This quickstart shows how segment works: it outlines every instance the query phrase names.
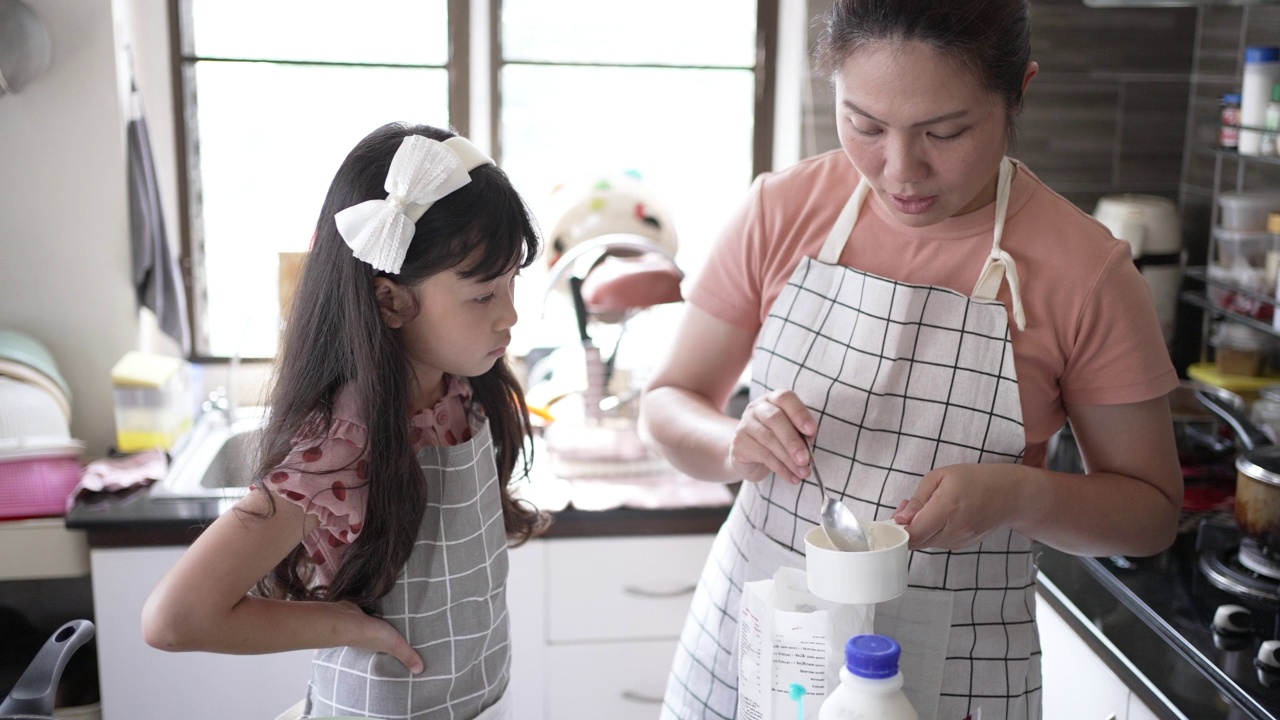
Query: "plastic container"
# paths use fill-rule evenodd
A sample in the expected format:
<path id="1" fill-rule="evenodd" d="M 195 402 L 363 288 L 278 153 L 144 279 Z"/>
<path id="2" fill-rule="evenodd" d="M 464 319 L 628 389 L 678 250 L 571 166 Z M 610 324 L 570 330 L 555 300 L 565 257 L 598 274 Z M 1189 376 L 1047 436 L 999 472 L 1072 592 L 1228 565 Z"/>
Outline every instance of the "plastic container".
<path id="1" fill-rule="evenodd" d="M 1262 377 L 1267 347 L 1267 335 L 1246 325 L 1228 321 L 1224 321 L 1219 323 L 1210 344 L 1215 348 L 1215 365 L 1219 373 L 1226 375 L 1237 375 L 1251 377 Z"/>
<path id="2" fill-rule="evenodd" d="M 899 670 L 901 648 L 895 640 L 887 636 L 869 634 L 852 637 L 845 645 L 846 664 L 840 671 L 841 684 L 825 698 L 819 710 L 818 720 L 918 720 L 918 715 L 902 691 L 903 677 Z"/>
<path id="3" fill-rule="evenodd" d="M 1220 210 L 1218 224 L 1220 229 L 1242 232 L 1265 232 L 1269 214 L 1273 212 L 1280 212 L 1280 192 L 1270 191 L 1251 191 L 1253 192 L 1224 193 L 1219 196 L 1218 202 Z"/>
<path id="4" fill-rule="evenodd" d="M 1217 262 L 1221 267 L 1233 268 L 1241 266 L 1264 269 L 1266 265 L 1266 256 L 1271 246 L 1271 236 L 1263 230 L 1242 231 L 1217 228 L 1213 231 L 1216 247 Z"/>
<path id="5" fill-rule="evenodd" d="M 1280 383 L 1280 375 L 1269 373 L 1260 377 L 1256 377 L 1233 375 L 1226 375 L 1219 372 L 1213 362 L 1202 362 L 1190 364 L 1187 368 L 1187 376 L 1193 380 L 1213 386 L 1239 395 L 1247 403 L 1251 403 L 1257 400 L 1262 388 L 1274 384 Z"/>
<path id="6" fill-rule="evenodd" d="M 118 451 L 126 453 L 155 449 L 170 450 L 191 427 L 194 415 L 188 364 L 178 358 L 131 351 L 123 356 L 112 369 L 113 395 Z"/>
<path id="7" fill-rule="evenodd" d="M 1264 126 L 1266 107 L 1271 99 L 1274 85 L 1280 81 L 1280 46 L 1250 46 L 1246 48 L 1241 90 L 1241 127 L 1238 152 L 1243 155 L 1257 155 L 1261 154 L 1262 130 Z"/>

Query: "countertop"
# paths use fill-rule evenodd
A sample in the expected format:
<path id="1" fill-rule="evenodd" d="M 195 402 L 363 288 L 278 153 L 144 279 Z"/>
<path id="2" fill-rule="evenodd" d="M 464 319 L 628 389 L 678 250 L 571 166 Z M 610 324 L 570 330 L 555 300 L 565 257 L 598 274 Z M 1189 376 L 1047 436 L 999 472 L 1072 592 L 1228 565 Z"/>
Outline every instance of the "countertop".
<path id="1" fill-rule="evenodd" d="M 1159 557 L 1132 560 L 1128 570 L 1117 565 L 1115 559 L 1074 557 L 1045 546 L 1037 546 L 1039 572 L 1049 581 L 1040 597 L 1050 602 L 1118 676 L 1161 718 L 1231 717 L 1270 720 L 1278 716 L 1263 707 L 1250 707 L 1247 698 L 1232 698 L 1231 681 L 1215 671 L 1212 661 L 1205 658 L 1130 586 L 1157 581 L 1171 563 L 1186 563 L 1186 550 L 1177 546 Z M 145 487 L 127 493 L 103 496 L 78 503 L 66 517 L 67 527 L 85 531 L 90 547 L 188 545 L 206 525 L 231 505 L 230 500 L 195 500 L 153 499 Z M 554 520 L 546 537 L 588 537 L 715 533 L 727 515 L 729 505 L 646 509 L 638 506 L 586 511 L 568 504 L 552 512 Z M 1144 573 L 1134 573 L 1133 568 L 1146 568 Z M 1176 582 L 1171 571 L 1168 584 Z"/>
<path id="2" fill-rule="evenodd" d="M 235 502 L 231 499 L 160 499 L 151 497 L 149 488 L 141 487 L 125 492 L 95 496 L 77 503 L 66 516 L 66 527 L 85 531 L 89 547 L 112 547 L 182 545 L 190 544 L 204 528 Z M 725 492 L 725 503 L 685 507 L 641 507 L 622 505 L 605 509 L 581 509 L 568 502 L 534 503 L 552 513 L 553 521 L 545 537 L 629 536 L 651 534 L 692 534 L 715 533 L 728 514 L 733 493 Z"/>

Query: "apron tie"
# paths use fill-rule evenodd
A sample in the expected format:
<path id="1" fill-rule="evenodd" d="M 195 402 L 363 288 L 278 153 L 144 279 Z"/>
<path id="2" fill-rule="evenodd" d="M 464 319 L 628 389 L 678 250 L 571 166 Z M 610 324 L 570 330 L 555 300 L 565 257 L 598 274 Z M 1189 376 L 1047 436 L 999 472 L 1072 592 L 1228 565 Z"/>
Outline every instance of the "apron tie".
<path id="1" fill-rule="evenodd" d="M 1020 295 L 1019 282 L 1015 263 L 1011 255 L 996 244 L 989 256 L 973 292 L 973 297 L 981 299 L 995 299 L 1001 280 L 1007 275 L 1010 291 L 1013 313 L 1016 326 L 1019 331 L 1024 331 L 1026 322 Z"/>
<path id="2" fill-rule="evenodd" d="M 1019 331 L 1024 331 L 1026 322 L 1020 295 L 1020 290 L 1015 261 L 1009 253 L 1001 248 L 1000 244 L 1003 233 L 1010 193 L 1011 179 L 1013 168 L 1012 161 L 1006 156 L 1001 162 L 999 170 L 992 249 L 987 260 L 982 269 L 972 294 L 974 298 L 992 300 L 996 299 L 1001 281 L 1007 276 L 1010 289 L 1012 309 L 1016 326 Z"/>

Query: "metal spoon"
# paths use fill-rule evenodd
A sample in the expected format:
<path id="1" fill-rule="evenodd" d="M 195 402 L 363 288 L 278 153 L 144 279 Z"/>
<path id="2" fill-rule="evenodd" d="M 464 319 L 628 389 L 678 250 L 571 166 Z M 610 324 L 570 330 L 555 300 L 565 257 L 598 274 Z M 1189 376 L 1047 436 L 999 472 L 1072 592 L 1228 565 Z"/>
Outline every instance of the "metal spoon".
<path id="1" fill-rule="evenodd" d="M 811 468 L 823 497 L 820 519 L 821 526 L 835 549 L 843 551 L 865 551 L 869 549 L 868 539 L 855 515 L 840 501 L 830 496 L 821 478 L 811 444 L 810 448 L 811 458 Z"/>

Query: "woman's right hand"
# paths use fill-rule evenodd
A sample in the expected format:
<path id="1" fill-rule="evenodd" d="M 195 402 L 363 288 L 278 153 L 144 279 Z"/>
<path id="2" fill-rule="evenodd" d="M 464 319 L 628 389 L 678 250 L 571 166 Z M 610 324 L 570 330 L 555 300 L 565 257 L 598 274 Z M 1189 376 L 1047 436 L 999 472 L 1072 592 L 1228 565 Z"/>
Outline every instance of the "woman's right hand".
<path id="1" fill-rule="evenodd" d="M 342 622 L 350 623 L 360 641 L 349 644 L 363 650 L 388 654 L 396 658 L 415 676 L 423 671 L 425 666 L 421 658 L 404 637 L 389 623 L 382 619 L 367 614 L 357 605 L 349 601 L 341 601 L 334 604 L 344 615 Z"/>
<path id="2" fill-rule="evenodd" d="M 773 390 L 747 405 L 737 425 L 729 448 L 728 461 L 736 476 L 752 482 L 759 482 L 773 472 L 786 482 L 797 484 L 809 474 L 810 452 L 806 437 L 816 433 L 816 424 L 808 408 L 792 390 Z"/>

